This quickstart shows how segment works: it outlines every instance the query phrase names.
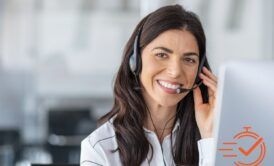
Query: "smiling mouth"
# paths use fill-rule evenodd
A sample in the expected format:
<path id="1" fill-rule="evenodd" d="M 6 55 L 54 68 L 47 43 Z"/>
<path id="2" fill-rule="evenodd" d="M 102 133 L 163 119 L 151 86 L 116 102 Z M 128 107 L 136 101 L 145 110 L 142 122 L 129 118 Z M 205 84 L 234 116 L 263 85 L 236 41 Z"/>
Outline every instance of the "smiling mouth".
<path id="1" fill-rule="evenodd" d="M 180 87 L 180 84 L 171 84 L 167 82 L 159 80 L 157 80 L 159 84 L 165 87 L 166 88 L 172 89 L 176 89 Z"/>
<path id="2" fill-rule="evenodd" d="M 157 82 L 162 88 L 162 89 L 168 93 L 176 93 L 176 90 L 182 86 L 182 84 L 171 83 L 161 80 L 157 80 Z"/>

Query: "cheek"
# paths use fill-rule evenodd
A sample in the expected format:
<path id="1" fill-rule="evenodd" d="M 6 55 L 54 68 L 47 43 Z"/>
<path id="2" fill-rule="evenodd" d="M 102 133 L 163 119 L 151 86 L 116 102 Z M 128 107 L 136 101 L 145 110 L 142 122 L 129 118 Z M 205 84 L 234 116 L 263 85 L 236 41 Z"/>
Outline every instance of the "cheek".
<path id="1" fill-rule="evenodd" d="M 193 85 L 193 84 L 195 81 L 197 75 L 198 67 L 199 66 L 196 67 L 185 69 L 186 73 L 185 71 L 186 75 L 185 76 L 187 77 L 188 83 Z"/>
<path id="2" fill-rule="evenodd" d="M 157 63 L 153 58 L 152 56 L 154 55 L 146 55 L 146 57 L 144 58 L 142 58 L 142 65 L 141 76 L 140 74 L 141 80 L 142 80 L 146 82 L 149 80 L 152 81 L 153 78 L 154 80 L 154 76 L 161 71 L 161 64 Z"/>
<path id="3" fill-rule="evenodd" d="M 142 67 L 141 73 L 140 75 L 140 79 L 143 86 L 147 88 L 150 86 L 152 86 L 154 77 L 157 72 L 155 71 L 155 67 L 152 65 L 148 65 L 144 64 Z"/>

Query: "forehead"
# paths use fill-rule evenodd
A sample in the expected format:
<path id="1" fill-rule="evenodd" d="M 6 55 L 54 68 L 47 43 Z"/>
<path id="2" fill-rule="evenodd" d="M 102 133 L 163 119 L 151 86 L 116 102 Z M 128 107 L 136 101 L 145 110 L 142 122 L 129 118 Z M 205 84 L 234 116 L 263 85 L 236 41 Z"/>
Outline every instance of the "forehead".
<path id="1" fill-rule="evenodd" d="M 148 49 L 152 49 L 155 47 L 163 46 L 173 50 L 173 51 L 178 52 L 185 52 L 190 51 L 199 53 L 199 51 L 196 39 L 192 33 L 188 31 L 184 30 L 179 30 L 176 29 L 172 30 L 168 30 L 162 33 L 157 37 L 150 43 L 147 46 Z"/>

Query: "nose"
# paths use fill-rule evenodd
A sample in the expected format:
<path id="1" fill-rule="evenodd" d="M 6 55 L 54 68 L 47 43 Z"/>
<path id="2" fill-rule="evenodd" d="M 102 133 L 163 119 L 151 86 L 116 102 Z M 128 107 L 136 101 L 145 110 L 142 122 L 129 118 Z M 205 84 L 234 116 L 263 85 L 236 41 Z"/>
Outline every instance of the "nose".
<path id="1" fill-rule="evenodd" d="M 177 78 L 181 76 L 182 72 L 182 68 L 180 60 L 172 60 L 174 61 L 170 61 L 169 65 L 168 63 L 167 71 L 168 75 L 172 78 Z"/>

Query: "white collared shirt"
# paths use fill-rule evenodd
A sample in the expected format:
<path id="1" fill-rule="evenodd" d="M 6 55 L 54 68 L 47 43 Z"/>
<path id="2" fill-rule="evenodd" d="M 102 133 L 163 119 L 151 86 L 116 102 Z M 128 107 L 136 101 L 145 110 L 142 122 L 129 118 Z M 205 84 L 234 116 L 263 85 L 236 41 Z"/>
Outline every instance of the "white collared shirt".
<path id="1" fill-rule="evenodd" d="M 117 149 L 118 145 L 116 140 L 114 128 L 112 124 L 113 118 L 112 118 L 94 131 L 86 138 L 82 141 L 81 146 L 81 151 L 80 166 L 122 166 L 119 155 L 118 151 L 112 153 L 111 150 Z M 150 163 L 148 162 L 151 155 L 151 150 L 150 148 L 147 156 L 149 156 L 142 162 L 141 166 L 149 166 L 147 165 L 156 166 L 171 166 L 175 165 L 171 151 L 170 134 L 165 137 L 161 145 L 158 139 L 156 134 L 154 132 L 144 128 L 146 138 L 147 138 L 153 148 L 153 157 Z M 206 139 L 202 139 L 198 141 L 199 159 L 199 166 L 213 166 L 213 148 L 214 142 L 213 138 L 208 138 Z M 174 127 L 172 132 L 174 133 L 179 125 L 178 120 Z M 176 137 L 173 134 L 173 139 Z"/>

